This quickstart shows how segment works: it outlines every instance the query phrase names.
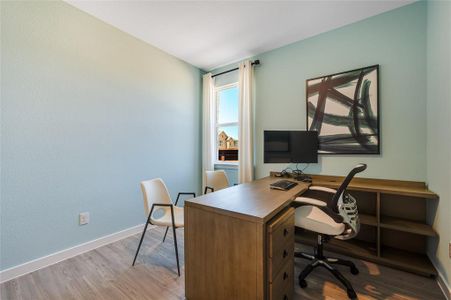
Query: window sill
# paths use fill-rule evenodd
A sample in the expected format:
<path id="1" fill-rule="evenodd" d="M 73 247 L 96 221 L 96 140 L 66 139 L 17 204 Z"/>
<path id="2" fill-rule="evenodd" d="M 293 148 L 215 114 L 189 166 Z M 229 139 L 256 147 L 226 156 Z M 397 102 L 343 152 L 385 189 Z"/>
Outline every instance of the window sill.
<path id="1" fill-rule="evenodd" d="M 216 161 L 214 164 L 215 167 L 221 167 L 234 168 L 238 168 L 239 163 L 236 161 L 230 162 L 232 161 Z"/>

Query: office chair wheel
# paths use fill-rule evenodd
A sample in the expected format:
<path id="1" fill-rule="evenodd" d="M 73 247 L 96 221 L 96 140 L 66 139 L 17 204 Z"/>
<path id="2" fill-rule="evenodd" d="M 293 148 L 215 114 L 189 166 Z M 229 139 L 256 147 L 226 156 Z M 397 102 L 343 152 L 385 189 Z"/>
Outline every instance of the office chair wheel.
<path id="1" fill-rule="evenodd" d="M 303 280 L 299 280 L 299 284 L 301 288 L 306 288 L 307 287 L 307 283 L 306 280 L 302 279 Z"/>
<path id="2" fill-rule="evenodd" d="M 358 299 L 357 296 L 357 295 L 354 290 L 347 290 L 347 294 L 350 299 L 353 300 Z"/>
<path id="3" fill-rule="evenodd" d="M 356 275 L 360 274 L 359 273 L 359 270 L 355 267 L 351 267 L 350 272 L 351 270 L 351 274 Z"/>

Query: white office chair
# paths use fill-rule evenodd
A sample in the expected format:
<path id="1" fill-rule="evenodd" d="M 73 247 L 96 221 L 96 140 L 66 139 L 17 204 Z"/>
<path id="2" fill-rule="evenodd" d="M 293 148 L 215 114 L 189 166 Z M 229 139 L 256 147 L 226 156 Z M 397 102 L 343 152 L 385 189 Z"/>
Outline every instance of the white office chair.
<path id="1" fill-rule="evenodd" d="M 226 174 L 224 170 L 217 170 L 213 171 L 206 171 L 206 184 L 204 192 L 205 195 L 208 191 L 212 192 L 220 190 L 226 188 L 230 186 L 229 181 Z"/>
<path id="2" fill-rule="evenodd" d="M 299 275 L 299 285 L 303 288 L 308 287 L 305 279 L 314 268 L 321 266 L 328 270 L 346 287 L 349 298 L 356 300 L 357 296 L 350 282 L 337 270 L 330 265 L 335 264 L 348 266 L 353 275 L 357 275 L 359 271 L 356 267 L 353 262 L 341 259 L 325 257 L 323 253 L 323 245 L 332 237 L 343 240 L 353 238 L 359 232 L 360 226 L 356 201 L 352 196 L 347 193 L 346 188 L 354 176 L 366 169 L 366 164 L 359 164 L 351 170 L 341 185 L 338 190 L 325 187 L 311 186 L 304 196 L 296 198 L 293 204 L 299 213 L 299 218 L 296 225 L 307 230 L 315 232 L 318 234 L 314 255 L 301 252 L 296 252 L 295 257 L 307 259 L 311 261 Z M 312 195 L 310 198 L 309 193 Z"/>
<path id="3" fill-rule="evenodd" d="M 147 219 L 133 262 L 132 266 L 134 266 L 141 246 L 147 229 L 148 224 L 160 226 L 166 226 L 166 231 L 163 238 L 164 243 L 169 227 L 172 227 L 173 231 L 175 252 L 177 263 L 178 274 L 180 277 L 180 271 L 176 233 L 176 229 L 184 226 L 184 209 L 176 206 L 181 195 L 191 195 L 195 198 L 195 193 L 186 193 L 184 192 L 178 193 L 175 204 L 173 204 L 169 194 L 167 188 L 162 179 L 158 178 L 156 179 L 142 181 L 140 185 L 143 193 L 144 205 L 144 209 Z M 160 211 L 156 217 L 154 213 Z"/>

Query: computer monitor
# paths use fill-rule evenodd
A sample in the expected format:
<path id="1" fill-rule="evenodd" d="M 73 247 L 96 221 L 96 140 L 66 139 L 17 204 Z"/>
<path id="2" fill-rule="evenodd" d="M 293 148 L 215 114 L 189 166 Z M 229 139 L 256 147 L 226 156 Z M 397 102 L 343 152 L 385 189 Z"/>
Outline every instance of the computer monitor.
<path id="1" fill-rule="evenodd" d="M 318 163 L 318 149 L 319 145 L 318 138 L 318 131 L 264 131 L 264 163 Z"/>

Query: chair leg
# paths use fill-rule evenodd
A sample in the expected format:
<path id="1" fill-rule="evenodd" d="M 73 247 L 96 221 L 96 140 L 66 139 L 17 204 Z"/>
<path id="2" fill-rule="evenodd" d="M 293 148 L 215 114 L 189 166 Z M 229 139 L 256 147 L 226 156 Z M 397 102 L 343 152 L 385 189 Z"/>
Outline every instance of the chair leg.
<path id="1" fill-rule="evenodd" d="M 175 222 L 173 206 L 171 206 L 171 210 L 172 224 L 173 233 L 174 243 L 176 258 L 177 264 L 178 276 L 180 276 L 180 269 L 179 260 L 178 251 L 177 242 L 176 231 Z"/>
<path id="2" fill-rule="evenodd" d="M 165 232 L 163 239 L 163 244 L 165 242 L 165 238 L 166 238 L 168 232 L 169 226 L 167 226 Z"/>
<path id="3" fill-rule="evenodd" d="M 180 270 L 179 261 L 178 250 L 176 234 L 176 229 L 174 225 L 173 228 L 174 243 L 176 258 L 177 263 L 178 275 L 179 277 L 180 275 Z"/>
<path id="4" fill-rule="evenodd" d="M 301 252 L 295 252 L 294 255 L 295 257 L 300 258 L 301 258 L 309 260 L 313 260 L 316 258 L 312 255 L 311 255 Z"/>
<path id="5" fill-rule="evenodd" d="M 317 265 L 317 261 L 315 260 L 314 260 L 306 266 L 302 272 L 300 273 L 299 277 L 299 281 L 301 285 L 302 286 L 301 282 L 305 280 L 305 279 L 313 270 Z"/>
<path id="6" fill-rule="evenodd" d="M 359 272 L 357 268 L 353 262 L 346 260 L 335 258 L 328 258 L 326 259 L 329 264 L 334 264 L 346 266 L 350 268 L 352 274 L 357 275 Z"/>
<path id="7" fill-rule="evenodd" d="M 151 217 L 154 207 L 153 205 L 152 207 L 147 220 L 138 246 L 135 256 L 133 261 L 132 266 L 134 266 L 140 249 L 146 232 L 148 225 L 150 222 Z"/>
<path id="8" fill-rule="evenodd" d="M 357 296 L 352 286 L 348 280 L 337 270 L 332 267 L 326 263 L 322 264 L 322 266 L 323 266 L 331 272 L 345 287 L 347 291 L 348 297 L 351 299 L 357 299 Z"/>

